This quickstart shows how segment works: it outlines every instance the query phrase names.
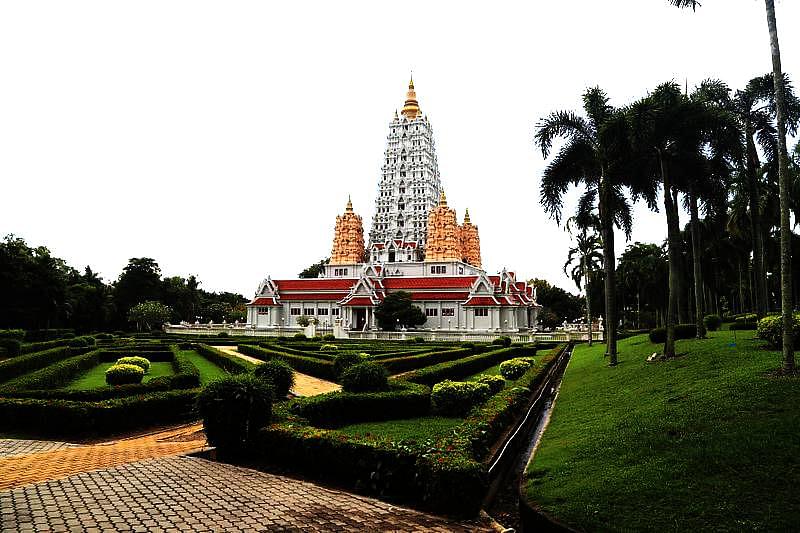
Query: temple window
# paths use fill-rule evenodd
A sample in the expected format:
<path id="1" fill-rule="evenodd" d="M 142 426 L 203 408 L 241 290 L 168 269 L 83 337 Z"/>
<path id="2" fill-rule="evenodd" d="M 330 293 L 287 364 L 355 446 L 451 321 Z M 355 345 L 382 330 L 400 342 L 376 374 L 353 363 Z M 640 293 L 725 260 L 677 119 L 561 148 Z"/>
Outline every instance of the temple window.
<path id="1" fill-rule="evenodd" d="M 425 310 L 425 313 L 427 317 L 434 317 L 438 316 L 438 309 L 434 308 L 430 308 Z"/>
<path id="2" fill-rule="evenodd" d="M 258 314 L 261 315 L 267 315 L 269 310 L 269 308 L 267 307 L 258 307 L 257 310 Z"/>
<path id="3" fill-rule="evenodd" d="M 488 315 L 488 308 L 475 308 L 475 316 L 478 317 L 487 317 Z"/>
<path id="4" fill-rule="evenodd" d="M 290 311 L 290 315 L 293 316 L 300 316 L 301 314 L 301 309 L 299 308 L 291 308 Z"/>
<path id="5" fill-rule="evenodd" d="M 326 308 L 321 308 L 317 309 L 317 315 L 324 315 L 322 316 L 328 315 L 328 309 Z"/>
<path id="6" fill-rule="evenodd" d="M 451 317 L 455 316 L 455 309 L 453 308 L 443 308 L 442 311 L 442 316 L 445 317 Z"/>
<path id="7" fill-rule="evenodd" d="M 309 316 L 313 316 L 315 313 L 315 309 L 313 308 L 305 308 L 304 310 L 304 314 Z"/>
<path id="8" fill-rule="evenodd" d="M 331 311 L 331 315 L 334 316 L 339 316 L 340 314 L 340 309 L 338 308 L 332 308 Z"/>
<path id="9" fill-rule="evenodd" d="M 430 267 L 430 273 L 433 274 L 445 274 L 446 272 L 446 266 L 440 265 L 435 265 Z"/>

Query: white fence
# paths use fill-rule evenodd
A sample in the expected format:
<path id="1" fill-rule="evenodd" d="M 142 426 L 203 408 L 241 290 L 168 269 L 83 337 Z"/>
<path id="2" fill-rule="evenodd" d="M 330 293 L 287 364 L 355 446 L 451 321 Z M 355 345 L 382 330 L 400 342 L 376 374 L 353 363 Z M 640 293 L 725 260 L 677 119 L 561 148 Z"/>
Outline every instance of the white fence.
<path id="1" fill-rule="evenodd" d="M 588 331 L 522 332 L 494 332 L 429 330 L 415 331 L 372 331 L 340 330 L 339 338 L 370 340 L 391 340 L 402 341 L 416 337 L 420 337 L 427 341 L 482 342 L 489 342 L 501 336 L 509 336 L 513 342 L 555 342 L 584 341 L 588 340 Z M 314 334 L 309 328 L 255 328 L 236 325 L 201 325 L 167 325 L 163 328 L 168 333 L 190 335 L 200 335 L 217 336 L 222 332 L 226 332 L 231 336 L 276 337 L 281 336 L 291 336 L 297 333 Z M 334 332 L 333 328 L 317 328 L 315 333 L 323 335 Z M 592 340 L 603 341 L 603 331 L 593 331 Z"/>

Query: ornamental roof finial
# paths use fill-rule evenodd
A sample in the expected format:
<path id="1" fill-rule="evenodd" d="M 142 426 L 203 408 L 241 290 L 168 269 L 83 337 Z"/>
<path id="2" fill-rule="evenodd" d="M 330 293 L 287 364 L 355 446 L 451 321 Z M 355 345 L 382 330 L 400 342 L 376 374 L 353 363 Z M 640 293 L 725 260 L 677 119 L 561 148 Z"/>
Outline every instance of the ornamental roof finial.
<path id="1" fill-rule="evenodd" d="M 469 212 L 468 207 L 465 211 L 464 222 L 464 224 L 471 224 Z"/>
<path id="2" fill-rule="evenodd" d="M 404 106 L 401 112 L 404 116 L 410 120 L 414 119 L 421 115 L 420 108 L 416 96 L 413 79 L 413 73 L 408 86 L 407 97 Z"/>
<path id="3" fill-rule="evenodd" d="M 348 195 L 348 200 L 346 208 L 346 212 L 352 212 L 353 210 L 353 208 L 350 195 Z"/>
<path id="4" fill-rule="evenodd" d="M 447 206 L 447 201 L 445 192 L 443 188 L 442 189 L 440 195 L 440 201 L 439 205 L 442 206 Z"/>

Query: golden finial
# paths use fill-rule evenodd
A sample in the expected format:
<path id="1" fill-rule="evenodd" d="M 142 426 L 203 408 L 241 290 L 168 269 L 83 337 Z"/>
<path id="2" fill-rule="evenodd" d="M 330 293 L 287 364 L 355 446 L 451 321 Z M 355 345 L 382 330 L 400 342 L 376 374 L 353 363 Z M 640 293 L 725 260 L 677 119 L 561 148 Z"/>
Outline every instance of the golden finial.
<path id="1" fill-rule="evenodd" d="M 440 195 L 440 206 L 447 206 L 447 201 L 444 189 L 442 189 Z"/>
<path id="2" fill-rule="evenodd" d="M 468 207 L 465 211 L 464 222 L 464 224 L 469 224 L 471 223 L 470 218 Z"/>
<path id="3" fill-rule="evenodd" d="M 406 101 L 401 112 L 404 116 L 410 120 L 412 120 L 420 116 L 421 114 L 420 108 L 416 96 L 413 80 L 413 74 L 409 83 Z"/>
<path id="4" fill-rule="evenodd" d="M 346 212 L 352 212 L 353 210 L 353 208 L 350 195 L 348 195 L 348 200 L 346 208 Z"/>

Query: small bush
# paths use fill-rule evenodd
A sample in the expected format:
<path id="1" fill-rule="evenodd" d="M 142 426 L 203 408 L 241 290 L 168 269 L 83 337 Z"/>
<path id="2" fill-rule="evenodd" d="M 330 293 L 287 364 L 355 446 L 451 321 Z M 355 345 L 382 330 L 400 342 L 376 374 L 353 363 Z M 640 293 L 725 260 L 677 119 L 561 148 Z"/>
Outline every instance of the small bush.
<path id="1" fill-rule="evenodd" d="M 507 347 L 511 346 L 511 338 L 507 336 L 500 336 L 492 341 L 492 344 L 495 345 L 500 346 Z"/>
<path id="2" fill-rule="evenodd" d="M 508 380 L 515 380 L 519 378 L 530 368 L 531 364 L 529 361 L 521 358 L 514 358 L 501 363 L 499 368 L 502 376 Z"/>
<path id="3" fill-rule="evenodd" d="M 21 341 L 14 338 L 0 338 L 0 348 L 4 348 L 7 357 L 15 357 L 21 354 L 22 349 L 22 345 Z"/>
<path id="4" fill-rule="evenodd" d="M 781 315 L 772 315 L 760 319 L 757 324 L 756 335 L 759 338 L 768 342 L 773 349 L 781 349 L 783 341 L 783 320 Z M 793 335 L 795 350 L 800 344 L 800 315 L 796 313 L 793 317 Z"/>
<path id="5" fill-rule="evenodd" d="M 331 334 L 327 334 L 323 336 L 323 340 L 326 341 L 332 341 L 336 340 L 336 339 L 335 335 Z"/>
<path id="6" fill-rule="evenodd" d="M 485 400 L 491 396 L 491 386 L 485 383 L 471 382 L 457 382 L 446 380 L 436 384 L 432 387 L 431 401 L 434 412 L 446 416 L 462 416 L 468 412 L 471 408 Z"/>
<path id="7" fill-rule="evenodd" d="M 336 376 L 339 377 L 351 366 L 363 362 L 363 358 L 359 354 L 351 353 L 345 353 L 337 354 L 334 358 L 333 366 Z"/>
<path id="8" fill-rule="evenodd" d="M 492 375 L 483 375 L 478 378 L 476 382 L 481 383 L 488 385 L 490 389 L 490 394 L 493 395 L 499 392 L 504 389 L 505 385 L 505 380 L 502 376 Z"/>
<path id="9" fill-rule="evenodd" d="M 716 314 L 709 314 L 704 317 L 703 321 L 706 328 L 710 331 L 717 331 L 721 326 L 722 320 L 720 316 Z"/>
<path id="10" fill-rule="evenodd" d="M 197 409 L 202 418 L 206 435 L 209 443 L 218 448 L 221 453 L 237 454 L 245 449 L 258 430 L 270 423 L 272 412 L 272 391 L 267 382 L 251 374 L 240 374 L 233 376 L 226 376 L 211 382 L 199 393 L 197 400 Z"/>
<path id="11" fill-rule="evenodd" d="M 303 333 L 296 333 L 293 337 L 293 338 L 298 339 L 307 339 L 307 336 Z"/>
<path id="12" fill-rule="evenodd" d="M 106 370 L 105 375 L 106 383 L 109 385 L 120 385 L 141 383 L 144 376 L 144 371 L 140 366 L 129 364 L 115 364 Z"/>
<path id="13" fill-rule="evenodd" d="M 224 338 L 229 337 L 229 333 L 224 331 L 223 332 L 219 332 L 217 335 L 217 337 L 221 337 Z"/>
<path id="14" fill-rule="evenodd" d="M 302 327 L 306 327 L 310 324 L 311 320 L 308 316 L 304 315 L 300 316 L 296 319 L 297 324 Z"/>
<path id="15" fill-rule="evenodd" d="M 677 324 L 675 327 L 675 339 L 690 339 L 696 337 L 697 333 L 696 324 Z M 659 328 L 655 328 L 648 333 L 651 343 L 664 343 L 666 340 L 666 328 L 663 327 Z"/>
<path id="16" fill-rule="evenodd" d="M 0 329 L 0 339 L 14 339 L 20 341 L 25 338 L 25 331 L 21 329 Z"/>
<path id="17" fill-rule="evenodd" d="M 320 346 L 319 351 L 328 352 L 334 352 L 338 351 L 338 347 L 336 345 L 330 344 L 324 344 Z"/>
<path id="18" fill-rule="evenodd" d="M 424 343 L 425 341 L 426 340 L 422 337 L 416 336 L 418 337 L 414 337 L 412 340 L 413 343 Z"/>
<path id="19" fill-rule="evenodd" d="M 346 369 L 342 375 L 341 380 L 344 391 L 349 392 L 374 392 L 388 389 L 388 373 L 384 367 L 379 364 L 371 362 L 364 362 L 353 365 Z"/>
<path id="20" fill-rule="evenodd" d="M 290 365 L 283 361 L 278 359 L 271 359 L 257 366 L 254 370 L 254 374 L 258 377 L 267 380 L 271 385 L 276 399 L 280 399 L 285 398 L 294 384 L 294 372 Z"/>
<path id="21" fill-rule="evenodd" d="M 151 364 L 149 360 L 143 357 L 130 356 L 119 358 L 116 362 L 116 364 L 120 364 L 133 365 L 140 367 L 146 375 L 149 371 Z"/>
<path id="22" fill-rule="evenodd" d="M 95 338 L 90 336 L 80 336 L 74 338 L 69 341 L 68 346 L 74 348 L 78 348 L 91 347 L 96 344 Z"/>

